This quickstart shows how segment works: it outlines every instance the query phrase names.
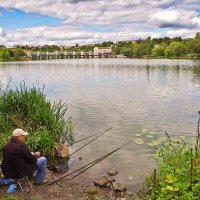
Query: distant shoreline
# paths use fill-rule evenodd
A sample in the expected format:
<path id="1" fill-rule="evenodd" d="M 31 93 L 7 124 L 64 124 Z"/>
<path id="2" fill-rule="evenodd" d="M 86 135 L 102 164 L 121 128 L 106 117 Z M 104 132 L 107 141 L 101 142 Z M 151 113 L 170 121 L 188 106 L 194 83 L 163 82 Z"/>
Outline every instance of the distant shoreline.
<path id="1" fill-rule="evenodd" d="M 118 59 L 123 58 L 134 59 L 132 60 L 137 59 L 150 59 L 148 60 L 155 59 L 164 59 L 177 60 L 181 59 L 190 60 L 200 60 L 200 57 L 196 56 L 196 57 L 187 56 L 177 57 L 159 57 L 147 56 L 133 57 L 129 57 L 122 55 L 116 55 L 116 57 L 114 58 L 110 58 L 113 59 Z M 59 58 L 51 59 L 32 59 L 28 57 L 20 57 L 22 58 L 14 59 L 4 60 L 0 60 L 0 63 L 7 62 L 18 62 L 22 61 L 20 62 L 29 61 L 40 61 L 49 60 L 47 61 L 54 60 L 68 60 L 72 59 L 70 60 L 77 59 L 95 59 L 97 58 L 63 58 L 57 59 Z M 97 59 L 102 59 L 101 57 Z M 107 59 L 108 58 L 103 58 L 103 59 Z"/>

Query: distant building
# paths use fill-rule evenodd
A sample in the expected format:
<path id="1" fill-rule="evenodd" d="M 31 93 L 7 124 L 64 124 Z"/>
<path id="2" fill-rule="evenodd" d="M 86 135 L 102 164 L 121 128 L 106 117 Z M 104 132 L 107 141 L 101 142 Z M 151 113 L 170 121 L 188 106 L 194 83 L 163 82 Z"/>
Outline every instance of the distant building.
<path id="1" fill-rule="evenodd" d="M 74 46 L 59 46 L 61 50 L 69 49 L 70 48 Z"/>
<path id="2" fill-rule="evenodd" d="M 131 42 L 133 44 L 137 42 L 137 40 L 126 40 L 124 41 L 117 41 L 116 44 L 123 43 L 127 43 Z"/>
<path id="3" fill-rule="evenodd" d="M 94 53 L 95 55 L 104 54 L 112 54 L 112 48 L 110 47 L 95 47 L 94 49 Z"/>

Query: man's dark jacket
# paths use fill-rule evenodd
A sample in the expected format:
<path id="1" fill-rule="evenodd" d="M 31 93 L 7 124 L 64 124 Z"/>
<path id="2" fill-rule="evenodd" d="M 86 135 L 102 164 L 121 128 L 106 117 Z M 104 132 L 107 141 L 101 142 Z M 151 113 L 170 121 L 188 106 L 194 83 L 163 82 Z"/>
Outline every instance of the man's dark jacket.
<path id="1" fill-rule="evenodd" d="M 36 165 L 37 159 L 33 154 L 32 155 L 29 149 L 25 143 L 21 141 L 14 137 L 12 137 L 8 143 L 3 147 L 3 153 L 2 170 L 4 177 L 7 178 L 17 179 L 21 178 L 25 176 L 31 176 L 38 168 L 37 163 Z"/>

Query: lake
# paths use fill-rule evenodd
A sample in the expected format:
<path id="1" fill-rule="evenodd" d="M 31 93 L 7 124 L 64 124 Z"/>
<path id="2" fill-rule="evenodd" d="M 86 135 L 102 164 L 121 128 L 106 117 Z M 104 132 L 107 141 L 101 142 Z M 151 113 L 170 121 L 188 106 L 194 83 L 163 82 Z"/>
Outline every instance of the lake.
<path id="1" fill-rule="evenodd" d="M 109 152 L 130 140 L 132 142 L 103 161 L 84 174 L 92 178 L 100 175 L 104 175 L 110 168 L 115 168 L 120 172 L 117 176 L 117 180 L 128 185 L 134 185 L 142 182 L 145 176 L 152 172 L 155 164 L 151 154 L 153 153 L 155 148 L 148 145 L 153 139 L 163 136 L 165 131 L 170 132 L 171 137 L 187 136 L 191 138 L 195 137 L 198 118 L 198 112 L 200 109 L 200 62 L 189 60 L 147 59 L 118 59 L 78 59 L 56 60 L 33 61 L 27 62 L 13 62 L 1 63 L 0 74 L 2 80 L 5 84 L 9 82 L 11 89 L 20 83 L 20 81 L 24 81 L 30 86 L 33 84 L 45 85 L 45 92 L 49 100 L 58 102 L 60 99 L 68 105 L 68 117 L 72 116 L 74 124 L 75 138 L 80 139 L 113 126 L 112 130 L 106 133 L 75 155 L 74 158 L 82 157 L 82 161 L 77 163 L 73 168 L 89 162 Z M 140 137 L 144 140 L 144 144 L 137 144 L 133 141 Z M 82 145 L 86 143 L 86 141 L 78 145 L 75 145 L 71 151 L 75 150 Z"/>

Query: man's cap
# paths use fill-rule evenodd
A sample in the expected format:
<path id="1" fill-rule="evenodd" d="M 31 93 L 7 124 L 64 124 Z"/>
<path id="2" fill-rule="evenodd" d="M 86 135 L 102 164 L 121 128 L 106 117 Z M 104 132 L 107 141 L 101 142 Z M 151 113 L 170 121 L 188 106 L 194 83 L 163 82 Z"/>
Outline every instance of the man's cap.
<path id="1" fill-rule="evenodd" d="M 19 128 L 15 129 L 12 133 L 12 136 L 18 136 L 22 135 L 26 136 L 30 133 L 23 131 L 25 130 L 23 130 Z"/>

